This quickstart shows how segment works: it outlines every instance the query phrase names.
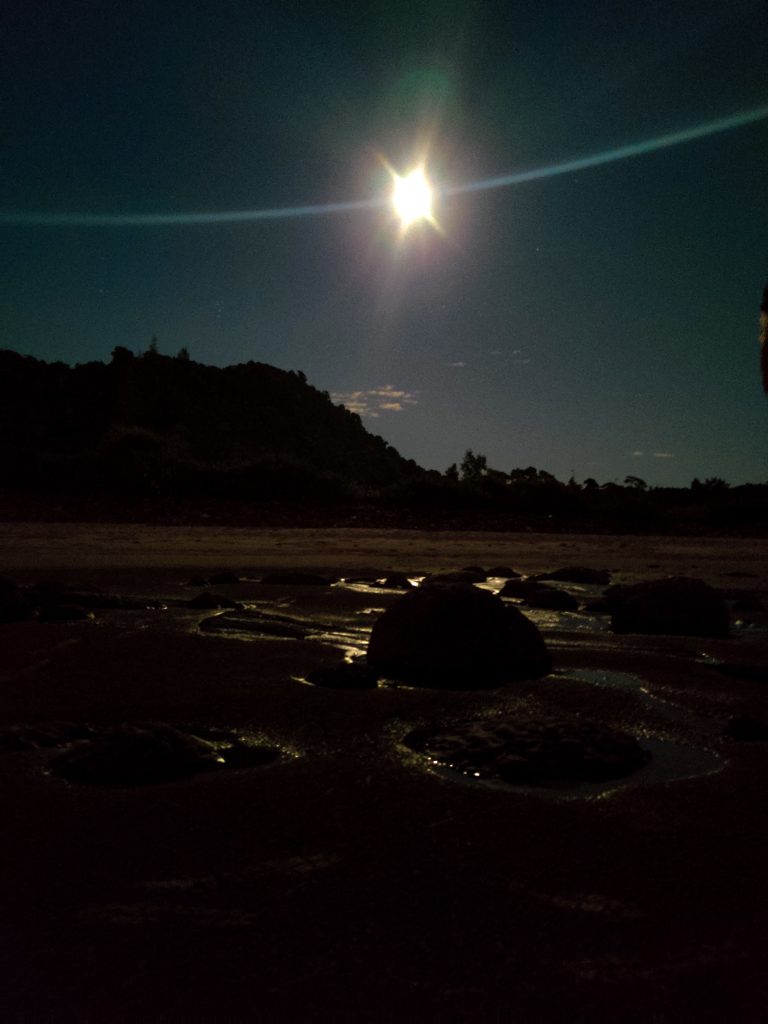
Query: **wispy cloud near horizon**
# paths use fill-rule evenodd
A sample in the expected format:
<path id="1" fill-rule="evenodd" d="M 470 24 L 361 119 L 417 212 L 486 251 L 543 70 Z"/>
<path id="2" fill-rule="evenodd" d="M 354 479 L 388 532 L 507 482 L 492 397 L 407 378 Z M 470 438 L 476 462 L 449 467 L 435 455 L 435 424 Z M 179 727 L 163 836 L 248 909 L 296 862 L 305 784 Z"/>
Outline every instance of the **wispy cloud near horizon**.
<path id="1" fill-rule="evenodd" d="M 334 403 L 343 405 L 350 411 L 367 418 L 378 418 L 382 412 L 402 412 L 408 407 L 418 404 L 418 398 L 419 392 L 412 392 L 402 389 L 398 389 L 391 385 L 386 385 L 377 388 L 348 392 L 335 392 L 331 394 L 331 398 Z"/>

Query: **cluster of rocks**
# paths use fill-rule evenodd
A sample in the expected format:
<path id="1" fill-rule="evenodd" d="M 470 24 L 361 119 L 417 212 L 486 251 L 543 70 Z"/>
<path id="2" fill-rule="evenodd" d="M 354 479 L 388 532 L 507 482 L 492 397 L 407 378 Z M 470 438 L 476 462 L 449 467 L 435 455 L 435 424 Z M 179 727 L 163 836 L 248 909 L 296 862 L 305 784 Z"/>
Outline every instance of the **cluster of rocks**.
<path id="1" fill-rule="evenodd" d="M 84 585 L 44 581 L 24 588 L 9 576 L 0 575 L 0 623 L 20 622 L 35 617 L 41 622 L 66 622 L 93 618 L 93 611 L 120 609 L 134 610 L 164 607 L 163 602 L 152 598 L 131 598 L 113 594 L 107 594 L 98 589 Z"/>

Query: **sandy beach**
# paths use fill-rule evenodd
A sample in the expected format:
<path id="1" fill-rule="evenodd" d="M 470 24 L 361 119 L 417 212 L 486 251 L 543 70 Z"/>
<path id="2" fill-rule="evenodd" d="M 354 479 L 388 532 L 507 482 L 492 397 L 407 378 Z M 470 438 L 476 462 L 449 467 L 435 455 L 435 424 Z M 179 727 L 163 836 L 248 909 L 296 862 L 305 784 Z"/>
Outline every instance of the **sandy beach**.
<path id="1" fill-rule="evenodd" d="M 768 991 L 765 963 L 768 742 L 722 737 L 734 715 L 766 722 L 768 553 L 756 540 L 352 530 L 264 530 L 126 525 L 5 523 L 0 538 L 0 570 L 25 587 L 45 582 L 126 598 L 125 606 L 94 608 L 84 620 L 3 622 L 0 670 L 0 798 L 6 811 L 2 870 L 4 1019 L 21 1022 L 185 1021 L 417 1021 L 432 1013 L 445 1021 L 760 1021 Z M 312 669 L 337 666 L 351 650 L 363 651 L 371 624 L 401 596 L 374 578 L 395 569 L 416 577 L 470 566 L 508 565 L 525 576 L 571 565 L 610 570 L 612 582 L 628 583 L 674 575 L 694 576 L 725 592 L 731 620 L 730 637 L 614 635 L 605 615 L 588 615 L 583 606 L 604 588 L 562 585 L 580 600 L 579 612 L 530 611 L 553 657 L 552 674 L 491 689 L 444 691 L 402 685 L 350 691 L 306 684 Z M 547 712 L 587 718 L 630 733 L 655 752 L 646 768 L 610 785 L 522 787 L 476 780 L 432 763 L 406 742 L 413 730 Z M 222 729 L 270 746 L 277 754 L 270 764 L 211 772 L 149 785 L 89 785 L 63 780 L 50 769 L 73 724 L 101 730 L 124 722 L 160 722 L 191 734 Z M 234 612 L 192 609 L 187 602 L 205 588 L 236 602 L 250 614 L 306 627 L 300 638 L 243 632 Z M 325 586 L 259 583 L 266 572 L 307 570 L 350 582 Z M 226 570 L 239 581 L 203 587 L 189 582 Z M 12 750 L 8 735 L 48 737 Z"/>

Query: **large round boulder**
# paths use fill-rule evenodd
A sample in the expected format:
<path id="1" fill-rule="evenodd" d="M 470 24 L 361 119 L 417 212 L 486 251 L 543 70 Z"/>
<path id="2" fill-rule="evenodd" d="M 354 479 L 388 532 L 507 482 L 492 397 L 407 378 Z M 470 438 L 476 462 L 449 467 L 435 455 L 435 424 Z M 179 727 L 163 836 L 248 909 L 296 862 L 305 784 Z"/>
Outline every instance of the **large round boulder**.
<path id="1" fill-rule="evenodd" d="M 616 633 L 632 633 L 724 637 L 728 635 L 729 629 L 728 611 L 718 591 L 699 579 L 683 577 L 671 577 L 666 579 L 652 580 L 629 586 L 612 587 L 605 593 L 605 602 L 612 616 L 611 627 Z"/>
<path id="2" fill-rule="evenodd" d="M 538 628 L 519 611 L 488 592 L 470 585 L 449 583 L 417 589 L 405 595 L 382 614 L 373 626 L 368 649 L 368 664 L 379 674 L 424 686 L 470 689 L 496 685 L 514 679 L 537 677 L 550 672 L 551 660 Z"/>

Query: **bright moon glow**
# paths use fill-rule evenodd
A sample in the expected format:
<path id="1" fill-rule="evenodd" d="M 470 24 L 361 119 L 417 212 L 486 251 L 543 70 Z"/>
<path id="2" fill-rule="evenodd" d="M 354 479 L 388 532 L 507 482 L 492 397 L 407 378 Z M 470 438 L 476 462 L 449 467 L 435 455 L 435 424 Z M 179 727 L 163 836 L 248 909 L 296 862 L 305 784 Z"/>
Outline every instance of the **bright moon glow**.
<path id="1" fill-rule="evenodd" d="M 0 226 L 15 225 L 49 227 L 137 227 L 211 225 L 234 222 L 251 222 L 346 213 L 380 209 L 388 204 L 389 198 L 384 196 L 368 199 L 294 206 L 208 212 L 146 213 L 126 213 L 120 214 L 17 211 L 0 211 Z M 768 119 L 768 104 L 674 132 L 555 164 L 440 189 L 441 195 L 446 196 L 497 189 L 583 170 L 652 153 Z M 392 172 L 396 184 L 392 199 L 404 229 L 418 219 L 425 218 L 435 225 L 431 211 L 432 191 L 421 169 L 403 178 Z M 411 186 L 403 187 L 414 177 L 422 182 L 417 191 L 428 196 L 425 213 L 402 215 L 400 205 L 401 192 L 407 193 Z"/>
<path id="2" fill-rule="evenodd" d="M 392 199 L 395 211 L 400 219 L 401 225 L 404 229 L 419 220 L 432 220 L 432 190 L 421 168 L 417 168 L 404 177 L 395 174 L 395 184 Z"/>

